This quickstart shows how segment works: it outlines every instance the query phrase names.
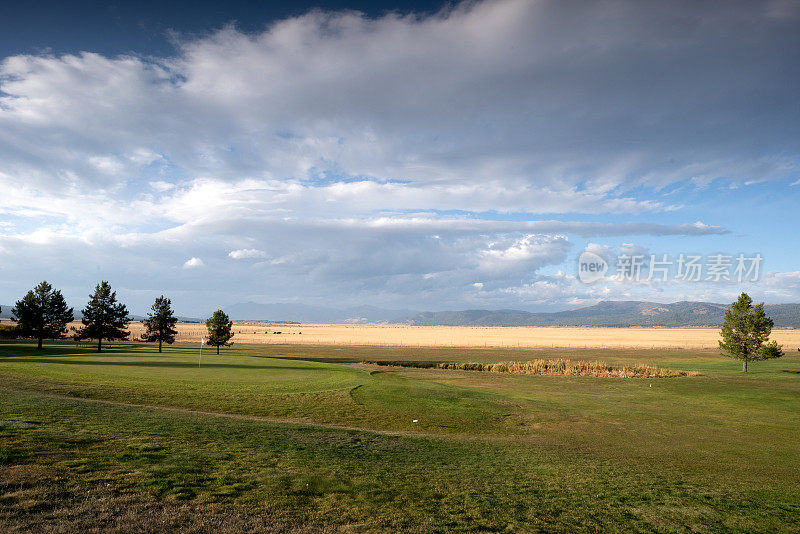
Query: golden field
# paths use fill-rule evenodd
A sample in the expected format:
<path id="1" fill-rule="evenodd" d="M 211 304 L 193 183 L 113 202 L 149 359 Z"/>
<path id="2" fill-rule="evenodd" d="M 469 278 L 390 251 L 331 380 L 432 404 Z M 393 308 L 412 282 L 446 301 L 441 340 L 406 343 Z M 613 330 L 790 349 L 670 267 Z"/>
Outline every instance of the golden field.
<path id="1" fill-rule="evenodd" d="M 590 327 L 465 327 L 381 325 L 290 325 L 235 323 L 233 342 L 259 344 L 301 344 L 442 347 L 513 347 L 536 348 L 560 347 L 571 348 L 661 348 L 712 349 L 718 348 L 719 328 L 612 328 Z M 206 334 L 205 325 L 196 323 L 179 323 L 177 342 L 197 342 Z M 800 330 L 788 329 L 774 329 L 771 338 L 784 345 L 784 350 L 794 350 L 800 346 Z M 139 338 L 144 329 L 141 322 L 132 322 L 129 327 L 134 338 Z"/>
<path id="2" fill-rule="evenodd" d="M 369 325 L 293 324 L 242 323 L 234 323 L 234 343 L 251 344 L 357 345 L 366 346 L 382 346 L 492 348 L 553 348 L 712 349 L 718 348 L 719 328 L 650 328 L 640 327 L 618 328 L 592 327 L 513 327 Z M 205 325 L 200 323 L 178 323 L 177 343 L 198 342 L 206 333 Z M 770 338 L 783 345 L 785 350 L 793 351 L 800 348 L 800 329 L 779 329 L 775 328 Z M 140 339 L 145 327 L 140 321 L 130 322 L 131 340 Z M 82 323 L 75 321 L 69 327 L 80 328 Z M 0 321 L 9 325 L 9 319 Z"/>

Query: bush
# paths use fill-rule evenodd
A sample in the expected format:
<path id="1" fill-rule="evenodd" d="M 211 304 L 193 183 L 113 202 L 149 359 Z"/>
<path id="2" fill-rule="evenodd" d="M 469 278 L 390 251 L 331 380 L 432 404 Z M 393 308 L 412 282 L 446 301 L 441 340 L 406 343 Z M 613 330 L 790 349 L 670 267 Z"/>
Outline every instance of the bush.
<path id="1" fill-rule="evenodd" d="M 0 339 L 16 339 L 19 335 L 16 325 L 8 324 L 0 324 Z"/>
<path id="2" fill-rule="evenodd" d="M 699 374 L 695 372 L 678 371 L 643 365 L 613 367 L 601 361 L 590 362 L 574 361 L 566 359 L 538 360 L 522 362 L 513 361 L 490 364 L 478 363 L 444 362 L 439 363 L 431 362 L 397 361 L 366 361 L 362 363 L 383 366 L 410 367 L 415 368 L 476 371 L 503 373 L 537 375 L 558 375 L 604 377 L 633 378 L 658 378 L 682 376 L 693 376 Z"/>

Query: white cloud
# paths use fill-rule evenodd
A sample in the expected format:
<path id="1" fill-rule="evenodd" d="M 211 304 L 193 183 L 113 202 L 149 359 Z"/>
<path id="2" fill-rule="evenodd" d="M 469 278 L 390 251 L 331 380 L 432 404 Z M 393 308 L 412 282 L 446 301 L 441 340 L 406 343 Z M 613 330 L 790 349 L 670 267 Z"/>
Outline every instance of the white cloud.
<path id="1" fill-rule="evenodd" d="M 104 174 L 115 175 L 123 171 L 123 165 L 115 157 L 93 156 L 88 161 L 99 171 Z"/>
<path id="2" fill-rule="evenodd" d="M 479 252 L 478 265 L 481 271 L 488 272 L 496 276 L 500 273 L 531 273 L 540 267 L 559 263 L 564 260 L 571 245 L 565 236 L 545 236 L 528 234 L 517 238 L 507 237 L 488 243 L 486 247 Z"/>
<path id="3" fill-rule="evenodd" d="M 639 245 L 632 243 L 622 243 L 619 247 L 620 253 L 629 256 L 639 256 L 649 258 L 650 252 L 649 248 Z"/>
<path id="4" fill-rule="evenodd" d="M 151 181 L 149 183 L 150 187 L 158 192 L 163 192 L 171 190 L 177 186 L 173 183 L 162 181 Z"/>
<path id="5" fill-rule="evenodd" d="M 236 259 L 242 259 L 263 258 L 267 257 L 266 252 L 256 249 L 240 249 L 232 251 L 227 255 L 231 258 Z"/>
<path id="6" fill-rule="evenodd" d="M 192 257 L 183 264 L 184 269 L 188 269 L 200 267 L 204 266 L 204 262 L 199 258 L 195 257 Z"/>

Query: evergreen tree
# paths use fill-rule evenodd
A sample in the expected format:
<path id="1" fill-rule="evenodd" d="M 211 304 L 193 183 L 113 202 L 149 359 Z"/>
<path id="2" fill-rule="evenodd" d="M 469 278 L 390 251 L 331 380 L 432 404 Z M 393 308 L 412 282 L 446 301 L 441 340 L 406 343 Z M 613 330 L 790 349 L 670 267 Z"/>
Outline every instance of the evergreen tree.
<path id="1" fill-rule="evenodd" d="M 12 310 L 13 318 L 17 323 L 17 329 L 20 335 L 27 337 L 35 337 L 38 342 L 37 348 L 42 349 L 44 339 L 55 339 L 64 337 L 67 330 L 67 324 L 74 319 L 73 308 L 69 308 L 61 292 L 55 289 L 46 281 L 42 281 L 17 302 Z"/>
<path id="2" fill-rule="evenodd" d="M 233 343 L 229 341 L 233 336 L 232 327 L 232 323 L 227 315 L 221 310 L 217 310 L 213 314 L 206 322 L 208 332 L 208 336 L 206 343 L 216 347 L 216 351 L 219 355 L 219 346 L 228 346 Z"/>
<path id="3" fill-rule="evenodd" d="M 173 312 L 170 299 L 166 298 L 162 295 L 156 299 L 147 318 L 144 322 L 146 330 L 142 337 L 145 341 L 152 342 L 158 341 L 159 354 L 162 352 L 162 343 L 173 344 L 178 331 L 175 327 L 177 320 Z"/>
<path id="4" fill-rule="evenodd" d="M 82 311 L 83 317 L 82 322 L 84 326 L 76 335 L 76 339 L 98 339 L 97 351 L 101 352 L 103 339 L 110 341 L 127 339 L 131 332 L 125 330 L 130 320 L 126 306 L 117 302 L 116 295 L 107 281 L 103 281 L 95 287 L 95 290 L 86 306 Z"/>
<path id="5" fill-rule="evenodd" d="M 744 373 L 748 371 L 748 361 L 759 361 L 783 356 L 782 347 L 775 341 L 767 342 L 773 326 L 773 321 L 765 315 L 763 303 L 753 306 L 752 300 L 746 293 L 742 293 L 737 301 L 732 304 L 725 312 L 719 345 L 723 355 L 736 359 L 742 360 Z"/>

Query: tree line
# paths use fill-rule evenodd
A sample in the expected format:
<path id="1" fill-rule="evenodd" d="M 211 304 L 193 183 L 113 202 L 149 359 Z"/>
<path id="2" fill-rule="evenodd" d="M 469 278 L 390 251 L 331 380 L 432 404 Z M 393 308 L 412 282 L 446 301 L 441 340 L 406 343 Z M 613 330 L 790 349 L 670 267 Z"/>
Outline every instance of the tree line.
<path id="1" fill-rule="evenodd" d="M 774 325 L 772 319 L 766 316 L 763 302 L 754 306 L 749 295 L 743 292 L 735 303 L 725 310 L 719 347 L 723 355 L 742 361 L 742 370 L 747 373 L 749 362 L 782 357 L 784 353 L 781 346 L 775 341 L 768 340 Z M 69 323 L 74 320 L 74 309 L 68 306 L 60 290 L 54 289 L 48 282 L 43 281 L 27 293 L 12 309 L 12 319 L 17 322 L 13 332 L 17 336 L 37 339 L 37 348 L 42 349 L 44 339 L 61 339 L 66 337 Z M 82 313 L 82 327 L 76 330 L 72 337 L 75 341 L 88 340 L 97 340 L 97 351 L 101 353 L 103 341 L 127 340 L 131 333 L 125 330 L 131 320 L 126 306 L 117 300 L 116 293 L 107 281 L 102 281 L 96 287 Z M 158 351 L 162 352 L 162 343 L 173 344 L 177 333 L 176 325 L 178 320 L 173 311 L 170 300 L 162 295 L 156 298 L 144 322 L 145 332 L 142 336 L 143 341 L 158 343 Z M 218 355 L 220 346 L 230 346 L 233 335 L 231 319 L 219 308 L 206 322 L 208 336 L 204 343 L 215 347 Z"/>
<path id="2" fill-rule="evenodd" d="M 23 298 L 17 301 L 12 309 L 12 320 L 17 323 L 9 334 L 13 337 L 33 338 L 37 340 L 37 348 L 42 349 L 44 339 L 63 339 L 67 337 L 69 325 L 74 319 L 74 309 L 68 306 L 60 290 L 55 289 L 47 281 L 43 281 L 27 292 Z M 125 304 L 121 303 L 107 281 L 101 281 L 89 297 L 86 307 L 82 309 L 82 327 L 75 330 L 71 337 L 77 342 L 84 340 L 97 340 L 97 352 L 102 352 L 103 341 L 127 340 L 131 333 L 126 330 L 132 320 Z M 158 343 L 158 351 L 162 353 L 162 345 L 174 343 L 177 332 L 176 325 L 178 320 L 173 311 L 170 299 L 162 295 L 156 298 L 144 322 L 145 332 L 142 336 L 143 341 Z M 216 347 L 218 355 L 220 346 L 229 346 L 233 337 L 232 322 L 222 310 L 217 310 L 206 322 L 208 336 L 205 342 Z"/>

